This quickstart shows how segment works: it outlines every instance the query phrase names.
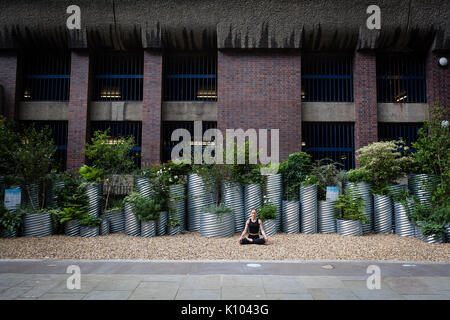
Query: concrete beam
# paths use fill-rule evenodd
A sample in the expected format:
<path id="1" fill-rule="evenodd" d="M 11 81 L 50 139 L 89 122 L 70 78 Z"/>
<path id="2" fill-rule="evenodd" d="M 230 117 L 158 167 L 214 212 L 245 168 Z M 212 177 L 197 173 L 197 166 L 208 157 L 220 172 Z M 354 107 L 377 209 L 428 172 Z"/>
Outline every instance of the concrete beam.
<path id="1" fill-rule="evenodd" d="M 425 103 L 379 103 L 378 106 L 378 122 L 394 122 L 413 123 L 422 122 L 428 118 L 428 105 Z"/>
<path id="2" fill-rule="evenodd" d="M 302 121 L 309 122 L 355 122 L 355 114 L 354 103 L 344 102 L 345 103 L 331 102 L 327 103 L 321 102 L 302 102 Z"/>
<path id="3" fill-rule="evenodd" d="M 116 102 L 90 102 L 89 107 L 89 113 L 91 121 L 142 121 L 142 101 L 118 101 Z"/>
<path id="4" fill-rule="evenodd" d="M 195 121 L 197 120 L 202 121 L 217 121 L 217 102 L 163 102 L 162 107 L 162 121 Z"/>
<path id="5" fill-rule="evenodd" d="M 68 121 L 68 116 L 69 102 L 61 102 L 47 101 L 43 102 L 39 101 L 40 102 L 19 102 L 19 120 L 49 121 Z"/>

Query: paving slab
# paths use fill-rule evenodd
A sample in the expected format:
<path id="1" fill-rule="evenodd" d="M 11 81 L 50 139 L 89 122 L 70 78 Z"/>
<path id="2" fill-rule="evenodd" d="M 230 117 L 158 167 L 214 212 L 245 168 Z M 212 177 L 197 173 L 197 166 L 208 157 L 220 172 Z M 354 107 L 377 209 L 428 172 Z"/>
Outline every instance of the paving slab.
<path id="1" fill-rule="evenodd" d="M 330 300 L 330 298 L 322 289 L 318 288 L 308 288 L 307 290 L 310 295 L 312 296 L 313 300 Z"/>
<path id="2" fill-rule="evenodd" d="M 351 289 L 352 293 L 360 299 L 363 300 L 404 300 L 404 297 L 388 288 L 386 289 L 372 289 L 372 290 L 365 288 L 367 289 Z"/>
<path id="3" fill-rule="evenodd" d="M 445 295 L 403 295 L 403 297 L 407 300 L 450 300 L 450 297 Z"/>
<path id="4" fill-rule="evenodd" d="M 109 291 L 126 290 L 131 291 L 137 288 L 137 287 L 140 283 L 140 280 L 136 279 L 115 279 L 114 277 L 110 277 L 112 278 L 106 280 L 102 280 L 95 288 L 95 290 L 100 291 Z"/>
<path id="5" fill-rule="evenodd" d="M 306 288 L 344 288 L 344 286 L 343 282 L 336 277 L 324 276 L 300 276 L 299 278 L 300 280 Z"/>
<path id="6" fill-rule="evenodd" d="M 267 293 L 266 291 L 266 299 L 271 300 L 313 300 L 313 298 L 310 294 L 306 293 Z"/>
<path id="7" fill-rule="evenodd" d="M 222 279 L 221 275 L 205 275 L 201 276 L 197 275 L 189 275 L 191 276 L 185 278 L 184 280 L 180 282 L 180 288 L 185 289 L 198 289 L 211 290 L 220 289 L 220 287 L 222 283 Z"/>
<path id="8" fill-rule="evenodd" d="M 15 299 L 19 297 L 31 289 L 31 287 L 11 287 L 1 293 L 0 296 L 0 300 L 8 300 Z"/>
<path id="9" fill-rule="evenodd" d="M 225 287 L 239 287 L 237 286 L 246 287 L 256 287 L 254 286 L 262 287 L 263 285 L 262 277 L 261 276 L 251 275 L 224 275 L 222 279 L 224 288 Z"/>
<path id="10" fill-rule="evenodd" d="M 40 300 L 81 300 L 87 295 L 84 293 L 47 293 L 38 298 Z"/>
<path id="11" fill-rule="evenodd" d="M 178 292 L 175 299 L 178 300 L 219 300 L 221 296 L 221 292 L 220 289 L 214 290 L 205 290 L 189 289 L 185 289 L 181 288 Z"/>
<path id="12" fill-rule="evenodd" d="M 359 300 L 358 296 L 355 295 L 350 289 L 342 288 L 322 288 L 321 290 L 332 300 Z"/>
<path id="13" fill-rule="evenodd" d="M 416 277 L 388 277 L 383 280 L 388 284 L 391 289 L 400 294 L 435 294 L 437 290 L 435 290 L 426 283 Z"/>
<path id="14" fill-rule="evenodd" d="M 237 287 L 229 286 L 223 286 L 222 288 L 221 295 L 223 300 L 261 300 L 266 298 L 263 286 L 235 286 Z"/>
<path id="15" fill-rule="evenodd" d="M 130 291 L 121 290 L 117 291 L 100 291 L 94 290 L 89 293 L 83 297 L 83 300 L 124 300 L 128 299 L 132 292 Z"/>
<path id="16" fill-rule="evenodd" d="M 307 290 L 303 283 L 301 282 L 299 277 L 293 276 L 286 276 L 282 277 L 278 276 L 267 275 L 262 277 L 263 285 L 266 293 L 281 293 L 279 294 L 290 293 L 297 294 L 302 293 L 306 294 Z"/>

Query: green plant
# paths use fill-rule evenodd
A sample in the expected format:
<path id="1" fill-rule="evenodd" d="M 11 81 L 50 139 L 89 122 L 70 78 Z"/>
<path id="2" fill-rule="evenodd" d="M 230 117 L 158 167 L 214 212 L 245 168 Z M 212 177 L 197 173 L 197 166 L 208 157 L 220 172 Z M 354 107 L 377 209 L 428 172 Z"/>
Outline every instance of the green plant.
<path id="1" fill-rule="evenodd" d="M 84 187 L 81 181 L 73 174 L 68 174 L 63 176 L 64 186 L 62 187 L 54 187 L 54 194 L 55 192 L 57 206 L 60 208 L 73 208 L 79 211 L 83 212 L 87 212 L 88 201 L 88 197 L 85 193 Z"/>
<path id="2" fill-rule="evenodd" d="M 301 185 L 305 186 L 312 185 L 316 185 L 318 184 L 318 180 L 316 176 L 314 174 L 310 174 L 305 177 L 305 178 L 301 183 Z"/>
<path id="3" fill-rule="evenodd" d="M 79 172 L 81 176 L 86 182 L 91 183 L 100 183 L 104 177 L 105 176 L 105 172 L 103 169 L 90 166 L 86 165 L 83 165 L 79 170 Z"/>
<path id="4" fill-rule="evenodd" d="M 327 186 L 338 186 L 339 184 L 340 178 L 342 174 L 337 168 L 339 164 L 334 162 L 330 159 L 324 159 L 320 160 L 316 160 L 312 167 L 311 173 L 316 177 L 318 186 L 318 198 L 321 200 L 326 200 L 326 190 Z"/>
<path id="5" fill-rule="evenodd" d="M 123 201 L 128 202 L 133 206 L 133 211 L 137 218 L 142 221 L 147 221 L 154 220 L 158 219 L 161 211 L 162 211 L 162 207 L 160 203 L 156 200 L 141 196 L 139 193 L 134 192 L 128 196 Z"/>
<path id="6" fill-rule="evenodd" d="M 371 180 L 370 173 L 364 168 L 360 168 L 358 169 L 351 169 L 347 172 L 345 177 L 344 178 L 346 181 L 354 183 L 363 182 L 369 182 L 370 184 Z"/>
<path id="7" fill-rule="evenodd" d="M 19 147 L 20 141 L 20 135 L 14 130 L 13 123 L 4 117 L 0 115 L 0 171 L 0 175 L 5 176 L 14 175 L 15 171 L 15 160 L 13 155 L 15 149 Z"/>
<path id="8" fill-rule="evenodd" d="M 411 162 L 411 157 L 405 153 L 409 149 L 402 140 L 397 141 L 390 141 L 376 142 L 368 145 L 357 150 L 357 158 L 360 162 L 360 167 L 366 170 L 373 186 L 373 192 L 377 194 L 386 194 L 388 190 L 388 185 L 395 183 L 397 179 L 405 176 Z"/>
<path id="9" fill-rule="evenodd" d="M 434 235 L 436 239 L 441 236 L 446 232 L 445 225 L 450 222 L 450 209 L 449 203 L 443 205 L 435 206 L 431 206 L 417 201 L 415 204 L 414 209 L 407 211 L 408 217 L 412 223 L 414 225 L 420 228 L 423 235 L 427 236 Z"/>
<path id="10" fill-rule="evenodd" d="M 232 180 L 237 182 L 242 185 L 249 184 L 262 184 L 262 177 L 260 173 L 260 169 L 262 166 L 255 163 L 250 163 L 251 156 L 249 139 L 245 143 L 244 147 L 238 147 L 236 143 L 233 146 L 233 153 L 231 156 L 226 154 L 224 151 L 224 158 L 227 159 L 226 163 L 230 163 L 229 160 L 233 159 L 232 164 L 223 165 L 228 169 L 227 173 L 226 180 Z M 259 156 L 259 152 L 255 152 L 255 154 L 252 154 L 257 160 Z"/>
<path id="11" fill-rule="evenodd" d="M 59 222 L 62 224 L 69 221 L 74 220 L 81 220 L 85 218 L 88 214 L 82 211 L 81 211 L 74 207 L 68 207 L 63 209 L 62 209 L 59 214 Z"/>
<path id="12" fill-rule="evenodd" d="M 80 225 L 83 226 L 91 228 L 94 228 L 100 226 L 101 222 L 101 219 L 96 216 L 88 214 L 87 213 L 80 221 Z"/>
<path id="13" fill-rule="evenodd" d="M 176 227 L 181 225 L 181 224 L 180 220 L 179 220 L 177 215 L 172 213 L 169 217 L 168 224 L 171 227 Z"/>
<path id="14" fill-rule="evenodd" d="M 276 219 L 277 215 L 276 213 L 277 207 L 275 204 L 269 203 L 265 203 L 259 210 L 259 211 L 258 215 L 262 222 L 263 221 L 271 219 Z"/>
<path id="15" fill-rule="evenodd" d="M 114 199 L 110 199 L 110 201 L 109 208 L 105 210 L 105 213 L 119 210 L 123 210 L 124 208 L 124 201 L 123 199 L 115 198 Z"/>
<path id="16" fill-rule="evenodd" d="M 282 175 L 284 187 L 284 195 L 285 199 L 290 200 L 298 200 L 299 192 L 299 187 L 311 170 L 311 159 L 310 155 L 304 152 L 297 152 L 289 155 L 285 161 L 280 164 L 280 172 Z"/>
<path id="17" fill-rule="evenodd" d="M 23 223 L 22 216 L 21 212 L 19 210 L 18 212 L 14 211 L 8 211 L 4 206 L 2 202 L 0 202 L 0 230 L 4 230 L 8 232 L 13 232 L 19 228 L 22 224 Z"/>
<path id="18" fill-rule="evenodd" d="M 362 198 L 358 195 L 353 193 L 348 189 L 347 189 L 344 195 L 339 195 L 335 207 L 340 210 L 336 218 L 346 220 L 359 220 L 364 223 L 370 222 L 367 216 L 363 215 L 364 209 L 365 204 Z"/>

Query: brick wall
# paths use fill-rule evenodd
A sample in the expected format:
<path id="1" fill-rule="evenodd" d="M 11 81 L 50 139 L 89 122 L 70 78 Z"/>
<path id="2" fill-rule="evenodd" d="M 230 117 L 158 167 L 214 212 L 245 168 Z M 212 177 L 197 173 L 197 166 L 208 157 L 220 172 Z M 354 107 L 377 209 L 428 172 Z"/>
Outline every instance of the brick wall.
<path id="1" fill-rule="evenodd" d="M 70 91 L 68 118 L 68 134 L 67 157 L 67 169 L 69 170 L 73 169 L 78 170 L 85 162 L 85 158 L 83 150 L 85 148 L 86 138 L 88 127 L 88 96 L 89 92 L 88 88 L 89 76 L 89 54 L 85 52 L 72 51 L 71 58 L 71 68 Z"/>
<path id="2" fill-rule="evenodd" d="M 218 81 L 217 126 L 224 134 L 226 129 L 279 129 L 280 141 L 280 161 L 286 159 L 288 155 L 301 150 L 301 59 L 299 55 L 284 53 L 268 53 L 256 52 L 248 53 L 233 51 L 218 51 Z M 268 147 L 270 151 L 270 137 Z"/>
<path id="3" fill-rule="evenodd" d="M 16 89 L 17 67 L 17 55 L 14 53 L 4 52 L 0 52 L 0 84 L 3 88 L 3 101 L 4 105 L 0 112 L 10 120 L 17 120 L 17 114 L 15 106 L 16 104 Z"/>
<path id="4" fill-rule="evenodd" d="M 426 71 L 427 101 L 429 106 L 437 104 L 438 101 L 447 108 L 447 114 L 450 118 L 450 66 L 444 67 L 439 66 L 438 59 L 442 57 L 446 57 L 449 62 L 450 60 L 450 54 L 437 54 L 430 52 L 428 55 L 426 63 Z"/>
<path id="5" fill-rule="evenodd" d="M 142 122 L 142 147 L 141 168 L 148 168 L 153 164 L 159 163 L 161 160 L 161 111 L 162 89 L 162 55 L 160 52 L 144 51 L 144 68 L 143 73 L 144 77 L 143 84 Z"/>
<path id="6" fill-rule="evenodd" d="M 376 78 L 376 55 L 373 53 L 368 53 L 356 52 L 354 57 L 353 80 L 354 95 L 355 115 L 355 134 L 354 132 L 355 151 L 362 147 L 374 142 L 378 142 L 377 117 L 377 101 Z M 359 164 L 356 159 L 356 165 L 358 168 Z"/>

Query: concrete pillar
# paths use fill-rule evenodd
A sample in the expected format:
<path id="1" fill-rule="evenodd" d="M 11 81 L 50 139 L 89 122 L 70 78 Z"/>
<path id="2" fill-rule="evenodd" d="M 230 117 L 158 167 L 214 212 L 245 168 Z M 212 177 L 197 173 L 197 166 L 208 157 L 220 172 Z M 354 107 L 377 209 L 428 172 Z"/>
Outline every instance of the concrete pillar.
<path id="1" fill-rule="evenodd" d="M 143 73 L 144 77 L 143 84 L 142 122 L 142 147 L 141 168 L 148 168 L 161 162 L 161 117 L 162 95 L 162 53 L 158 51 L 144 51 L 144 68 Z"/>
<path id="2" fill-rule="evenodd" d="M 17 54 L 14 52 L 0 52 L 0 85 L 2 88 L 0 94 L 2 101 L 0 101 L 0 114 L 4 115 L 10 120 L 17 120 L 16 101 L 16 96 L 17 74 L 18 63 Z"/>
<path id="3" fill-rule="evenodd" d="M 67 157 L 67 170 L 78 170 L 85 162 L 85 156 L 83 151 L 85 148 L 88 126 L 89 75 L 89 53 L 84 51 L 72 51 L 71 58 L 70 98 L 69 98 L 68 121 L 68 134 Z"/>
<path id="4" fill-rule="evenodd" d="M 376 55 L 372 52 L 356 52 L 354 58 L 353 79 L 355 114 L 355 129 L 354 133 L 355 151 L 371 143 L 378 141 L 378 131 L 377 126 L 378 122 L 377 115 L 377 98 L 376 75 Z M 356 166 L 359 167 L 359 163 L 356 159 Z"/>

